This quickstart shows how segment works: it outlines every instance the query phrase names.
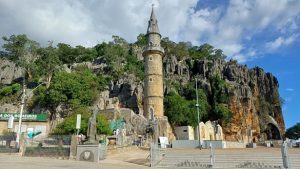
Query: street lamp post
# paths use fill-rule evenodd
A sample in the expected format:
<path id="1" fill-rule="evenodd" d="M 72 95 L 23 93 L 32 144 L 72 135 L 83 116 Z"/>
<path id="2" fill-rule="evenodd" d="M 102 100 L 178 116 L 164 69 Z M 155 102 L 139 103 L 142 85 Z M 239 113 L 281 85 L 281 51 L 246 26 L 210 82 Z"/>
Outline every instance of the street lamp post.
<path id="1" fill-rule="evenodd" d="M 18 127 L 16 140 L 17 146 L 18 149 L 19 147 L 19 143 L 21 131 L 21 127 L 22 119 L 23 112 L 25 101 L 26 94 L 25 91 L 25 79 L 23 79 L 23 86 L 22 91 L 21 104 L 20 113 Z"/>
<path id="2" fill-rule="evenodd" d="M 23 80 L 23 86 L 22 91 L 21 102 L 20 113 L 18 125 L 17 136 L 16 138 L 17 148 L 19 148 L 19 144 L 21 135 L 21 131 L 22 119 L 23 113 L 25 102 L 26 95 L 26 91 L 25 78 Z M 46 83 L 48 82 L 43 82 L 41 83 L 33 89 L 30 91 L 32 92 L 36 89 L 41 85 Z"/>
<path id="3" fill-rule="evenodd" d="M 200 151 L 202 149 L 201 140 L 200 125 L 199 109 L 199 107 L 198 94 L 197 79 L 198 78 L 195 78 L 196 84 L 196 96 L 197 100 L 196 104 L 197 112 L 198 128 L 197 133 L 198 135 L 199 145 Z"/>

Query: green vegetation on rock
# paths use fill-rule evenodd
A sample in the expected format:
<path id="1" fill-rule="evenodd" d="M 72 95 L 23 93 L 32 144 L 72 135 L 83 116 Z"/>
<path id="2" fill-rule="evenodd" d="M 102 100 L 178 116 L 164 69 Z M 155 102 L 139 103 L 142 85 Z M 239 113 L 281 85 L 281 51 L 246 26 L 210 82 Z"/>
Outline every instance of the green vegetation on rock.
<path id="1" fill-rule="evenodd" d="M 40 84 L 44 84 L 35 89 L 34 94 L 29 103 L 29 108 L 33 108 L 39 106 L 50 111 L 52 115 L 56 113 L 56 107 L 63 106 L 66 110 L 60 112 L 62 117 L 66 117 L 64 123 L 59 124 L 56 133 L 73 133 L 75 129 L 69 126 L 73 124 L 76 112 L 82 113 L 84 119 L 91 114 L 86 107 L 92 106 L 99 92 L 107 90 L 110 85 L 115 83 L 120 79 L 130 75 L 134 75 L 135 81 L 142 82 L 144 79 L 144 63 L 141 57 L 142 50 L 145 46 L 147 42 L 144 34 L 140 34 L 137 38 L 137 42 L 129 43 L 124 39 L 118 36 L 112 36 L 113 41 L 99 43 L 93 47 L 73 46 L 63 43 L 59 43 L 55 46 L 50 42 L 48 46 L 42 47 L 36 42 L 30 39 L 25 35 L 13 35 L 9 37 L 3 37 L 4 43 L 3 47 L 4 51 L 1 52 L 2 58 L 8 59 L 24 69 L 26 73 L 26 84 L 28 88 L 33 89 Z M 208 68 L 211 69 L 213 61 L 218 60 L 224 60 L 226 57 L 220 49 L 216 49 L 212 46 L 208 44 L 203 44 L 199 46 L 194 46 L 189 42 L 182 42 L 176 43 L 167 38 L 162 38 L 161 44 L 165 51 L 165 57 L 175 56 L 178 62 L 185 66 L 189 67 L 190 77 L 184 82 L 182 74 L 166 78 L 166 85 L 169 91 L 165 93 L 165 111 L 172 125 L 197 125 L 196 96 L 195 88 L 193 79 L 198 76 L 198 68 L 193 69 L 197 61 L 203 61 L 208 62 Z M 204 121 L 209 120 L 217 120 L 224 125 L 229 124 L 232 114 L 228 107 L 229 96 L 228 93 L 228 84 L 222 79 L 220 75 L 216 74 L 206 79 L 208 84 L 209 88 L 199 85 L 199 96 L 200 120 Z M 16 93 L 20 93 L 21 86 L 17 83 L 0 87 L 0 101 L 9 100 L 8 98 L 14 96 L 13 101 L 19 101 Z M 98 130 L 105 133 L 110 133 L 103 125 L 106 122 L 101 122 L 98 127 Z M 86 124 L 83 122 L 83 131 Z M 99 117 L 98 121 L 104 120 Z"/>
<path id="2" fill-rule="evenodd" d="M 293 126 L 287 129 L 286 132 L 285 136 L 288 138 L 293 139 L 299 139 L 300 137 L 300 123 L 298 123 Z"/>
<path id="3" fill-rule="evenodd" d="M 64 121 L 56 126 L 52 133 L 54 135 L 75 134 L 77 131 L 76 126 L 76 122 L 77 114 L 81 114 L 81 127 L 79 132 L 86 135 L 87 132 L 89 119 L 91 115 L 91 112 L 85 107 L 81 107 L 74 109 L 74 110 L 71 115 L 70 115 L 64 119 Z M 112 132 L 110 128 L 108 120 L 102 115 L 98 114 L 96 118 L 97 128 L 97 134 L 111 134 Z"/>

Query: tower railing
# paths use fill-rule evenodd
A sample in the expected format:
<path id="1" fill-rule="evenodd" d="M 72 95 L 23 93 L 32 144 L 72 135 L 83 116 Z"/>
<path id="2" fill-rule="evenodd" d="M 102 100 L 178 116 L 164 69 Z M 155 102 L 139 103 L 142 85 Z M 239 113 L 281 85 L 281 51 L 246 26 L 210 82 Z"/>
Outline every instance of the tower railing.
<path id="1" fill-rule="evenodd" d="M 143 53 L 147 53 L 149 51 L 159 51 L 163 54 L 164 53 L 164 49 L 160 46 L 146 46 L 143 51 Z"/>

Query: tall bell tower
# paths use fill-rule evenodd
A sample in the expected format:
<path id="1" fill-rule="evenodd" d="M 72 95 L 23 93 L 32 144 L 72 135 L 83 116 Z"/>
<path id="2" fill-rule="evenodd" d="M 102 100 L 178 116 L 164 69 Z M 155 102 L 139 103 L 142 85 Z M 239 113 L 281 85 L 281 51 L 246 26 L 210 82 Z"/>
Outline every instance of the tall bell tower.
<path id="1" fill-rule="evenodd" d="M 154 117 L 159 118 L 163 117 L 164 115 L 163 96 L 164 98 L 163 91 L 163 66 L 162 59 L 164 55 L 164 50 L 160 44 L 161 40 L 161 36 L 159 32 L 158 23 L 154 13 L 153 4 L 150 19 L 148 23 L 148 27 L 146 36 L 147 40 L 147 45 L 143 52 L 145 67 L 144 93 L 144 100 L 143 98 L 144 106 L 144 116 L 150 120 L 154 120 Z"/>

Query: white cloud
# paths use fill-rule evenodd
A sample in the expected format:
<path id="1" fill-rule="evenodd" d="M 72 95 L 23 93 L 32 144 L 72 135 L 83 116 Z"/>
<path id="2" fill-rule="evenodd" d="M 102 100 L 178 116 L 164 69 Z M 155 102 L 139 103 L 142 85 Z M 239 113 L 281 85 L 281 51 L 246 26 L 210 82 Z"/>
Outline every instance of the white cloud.
<path id="1" fill-rule="evenodd" d="M 291 92 L 295 91 L 294 90 L 293 88 L 286 88 L 286 91 Z"/>
<path id="2" fill-rule="evenodd" d="M 260 57 L 256 50 L 255 50 L 251 48 L 249 49 L 247 49 L 246 52 L 241 53 L 233 55 L 232 58 L 239 61 L 241 63 L 245 63 L 245 62 L 253 60 Z"/>
<path id="3" fill-rule="evenodd" d="M 168 37 L 174 41 L 189 41 L 196 45 L 207 42 L 218 48 L 222 49 L 227 56 L 236 58 L 240 61 L 246 61 L 255 57 L 259 51 L 249 49 L 248 43 L 255 40 L 255 35 L 264 31 L 269 28 L 275 31 L 282 33 L 275 41 L 269 42 L 270 48 L 277 48 L 283 45 L 288 45 L 296 41 L 299 31 L 300 0 L 277 0 L 275 4 L 273 0 L 230 0 L 228 6 L 221 4 L 214 8 L 201 6 L 201 0 L 153 0 L 149 1 L 131 0 L 92 0 L 88 1 L 80 0 L 54 0 L 50 1 L 30 0 L 25 1 L 11 0 L 0 0 L 0 22 L 2 23 L 0 29 L 0 36 L 8 36 L 12 34 L 18 34 L 25 33 L 32 39 L 36 40 L 44 45 L 50 40 L 67 43 L 74 45 L 92 46 L 99 42 L 111 40 L 111 35 L 118 35 L 131 42 L 135 41 L 138 34 L 147 32 L 146 31 L 152 3 L 154 3 L 161 33 L 163 37 Z M 201 9 L 195 9 L 197 3 L 200 3 Z"/>
<path id="4" fill-rule="evenodd" d="M 248 56 L 253 57 L 257 55 L 257 53 L 254 49 L 250 49 L 248 53 L 247 52 Z"/>
<path id="5" fill-rule="evenodd" d="M 296 21 L 300 13 L 300 1 L 295 0 L 289 1 L 283 0 L 279 0 L 274 3 L 273 0 L 247 0 L 231 0 L 228 6 L 225 10 L 221 8 L 209 9 L 202 9 L 202 15 L 199 15 L 196 11 L 192 16 L 191 25 L 195 27 L 187 26 L 188 38 L 193 39 L 192 42 L 199 40 L 202 37 L 214 46 L 223 50 L 225 54 L 232 58 L 238 59 L 239 62 L 244 62 L 254 57 L 258 52 L 249 51 L 247 43 L 252 40 L 255 41 L 253 37 L 255 35 L 261 33 L 267 29 L 274 29 L 282 32 L 284 31 L 295 34 L 294 32 L 297 31 L 298 24 Z M 296 36 L 291 36 L 283 40 L 283 44 L 287 45 L 292 43 L 296 40 Z M 287 24 L 291 26 L 287 27 Z"/>
<path id="6" fill-rule="evenodd" d="M 282 37 L 281 36 L 276 39 L 276 40 L 269 42 L 266 43 L 266 48 L 271 50 L 275 50 L 281 47 L 282 46 L 286 46 L 294 42 L 299 36 L 298 34 L 294 34 L 286 38 Z"/>
<path id="7" fill-rule="evenodd" d="M 232 58 L 239 61 L 241 63 L 245 63 L 247 60 L 247 56 L 242 54 L 236 54 L 238 55 L 234 55 Z"/>
<path id="8" fill-rule="evenodd" d="M 73 45 L 79 45 L 90 46 L 102 41 L 106 41 L 110 40 L 112 35 L 118 35 L 129 41 L 135 41 L 137 36 L 141 33 L 145 33 L 150 15 L 151 8 L 151 4 L 154 3 L 156 12 L 159 22 L 161 33 L 164 37 L 167 36 L 174 40 L 178 41 L 182 38 L 181 33 L 184 28 L 189 21 L 189 12 L 196 4 L 198 0 L 166 0 L 162 1 L 154 0 L 150 1 L 128 0 L 124 0 L 120 1 L 116 0 L 93 0 L 89 1 L 79 0 L 55 0 L 49 1 L 29 0 L 25 1 L 11 0 L 0 0 L 0 22 L 3 23 L 0 28 L 1 36 L 8 36 L 12 34 L 20 34 L 25 33 L 31 38 L 45 44 L 49 40 L 54 40 L 54 42 L 62 42 L 69 43 Z M 21 8 L 16 8 L 17 5 Z"/>

